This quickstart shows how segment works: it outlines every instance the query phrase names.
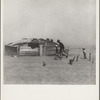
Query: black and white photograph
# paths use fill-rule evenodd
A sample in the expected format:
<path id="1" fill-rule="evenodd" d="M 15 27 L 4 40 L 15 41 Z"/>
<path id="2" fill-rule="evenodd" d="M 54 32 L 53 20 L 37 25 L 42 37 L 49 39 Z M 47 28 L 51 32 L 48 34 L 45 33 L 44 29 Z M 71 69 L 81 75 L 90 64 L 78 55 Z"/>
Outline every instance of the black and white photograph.
<path id="1" fill-rule="evenodd" d="M 3 83 L 6 84 L 13 84 L 18 85 L 16 84 L 37 85 L 35 84 L 42 85 L 96 85 L 96 0 L 3 0 L 3 24 L 2 22 L 3 27 L 2 32 L 3 30 Z"/>

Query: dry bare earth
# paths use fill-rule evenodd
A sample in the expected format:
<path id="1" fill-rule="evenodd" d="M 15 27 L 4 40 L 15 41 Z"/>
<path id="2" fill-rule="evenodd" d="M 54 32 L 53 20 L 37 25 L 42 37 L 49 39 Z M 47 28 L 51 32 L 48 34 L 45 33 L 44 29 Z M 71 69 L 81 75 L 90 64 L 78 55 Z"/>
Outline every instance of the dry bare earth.
<path id="1" fill-rule="evenodd" d="M 71 49 L 69 58 L 66 59 L 64 56 L 62 60 L 54 60 L 54 56 L 46 56 L 42 57 L 38 56 L 33 56 L 29 57 L 29 56 L 18 57 L 14 57 L 4 56 L 4 83 L 7 84 L 70 84 L 68 85 L 73 84 L 95 84 L 96 78 L 96 72 L 95 55 L 95 50 L 89 50 L 88 49 L 88 54 L 90 51 L 92 52 L 92 56 L 93 64 L 92 61 L 88 61 L 88 59 L 82 59 L 82 53 L 81 49 Z M 79 60 L 78 62 L 74 62 L 73 65 L 69 65 L 68 63 L 70 58 L 75 56 L 75 58 L 78 54 L 80 55 Z M 46 66 L 43 66 L 43 60 L 45 60 L 46 64 Z"/>

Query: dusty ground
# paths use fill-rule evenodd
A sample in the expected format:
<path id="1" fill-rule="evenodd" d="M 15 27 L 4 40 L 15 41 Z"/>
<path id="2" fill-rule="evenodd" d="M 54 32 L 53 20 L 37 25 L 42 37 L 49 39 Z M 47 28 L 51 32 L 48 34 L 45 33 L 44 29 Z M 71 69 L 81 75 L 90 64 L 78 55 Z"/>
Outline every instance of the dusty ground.
<path id="1" fill-rule="evenodd" d="M 29 56 L 18 57 L 14 57 L 4 56 L 4 83 L 7 84 L 64 84 L 69 85 L 74 84 L 78 85 L 81 84 L 85 85 L 86 84 L 95 84 L 96 78 L 96 72 L 95 55 L 95 50 L 88 50 L 87 55 L 90 52 L 92 52 L 92 57 L 93 63 L 92 61 L 88 61 L 88 59 L 83 59 L 82 52 L 80 49 L 71 49 L 70 52 L 70 57 L 66 59 L 64 56 L 62 60 L 54 60 L 54 56 L 46 56 L 42 57 L 38 56 L 34 56 L 28 57 Z M 75 61 L 72 66 L 68 64 L 70 58 L 78 55 L 78 54 L 80 55 L 79 60 L 78 62 Z M 46 66 L 42 66 L 43 64 L 43 60 L 45 60 L 46 64 Z"/>

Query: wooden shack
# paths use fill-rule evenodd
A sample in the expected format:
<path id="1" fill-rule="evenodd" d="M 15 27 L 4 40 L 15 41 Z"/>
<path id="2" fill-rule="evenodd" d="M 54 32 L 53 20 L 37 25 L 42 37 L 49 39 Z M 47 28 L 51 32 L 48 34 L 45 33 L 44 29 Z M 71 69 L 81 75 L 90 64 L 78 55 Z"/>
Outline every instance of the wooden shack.
<path id="1" fill-rule="evenodd" d="M 6 54 L 10 55 L 25 56 L 46 56 L 55 55 L 56 53 L 56 48 L 55 47 L 56 43 L 51 39 L 45 39 L 39 38 L 41 39 L 33 38 L 29 39 L 27 38 L 23 38 L 23 39 L 12 43 L 8 43 L 10 44 L 5 45 L 5 50 Z"/>

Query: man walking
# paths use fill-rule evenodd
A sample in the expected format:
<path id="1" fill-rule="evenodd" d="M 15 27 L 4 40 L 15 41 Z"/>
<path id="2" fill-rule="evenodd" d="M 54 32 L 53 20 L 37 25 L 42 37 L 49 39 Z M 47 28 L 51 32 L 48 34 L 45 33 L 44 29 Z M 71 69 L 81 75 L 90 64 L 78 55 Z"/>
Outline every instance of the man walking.
<path id="1" fill-rule="evenodd" d="M 59 43 L 60 51 L 60 55 L 62 58 L 62 55 L 65 55 L 67 59 L 68 55 L 68 53 L 67 55 L 64 51 L 65 48 L 63 43 L 61 42 L 59 41 L 61 40 L 57 40 L 58 45 Z"/>

